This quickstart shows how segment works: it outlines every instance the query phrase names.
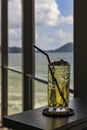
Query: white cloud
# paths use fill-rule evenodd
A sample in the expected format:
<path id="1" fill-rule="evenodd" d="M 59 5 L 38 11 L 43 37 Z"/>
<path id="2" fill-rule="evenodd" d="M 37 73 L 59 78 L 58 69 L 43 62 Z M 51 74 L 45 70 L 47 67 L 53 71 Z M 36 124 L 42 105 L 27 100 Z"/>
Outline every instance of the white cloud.
<path id="1" fill-rule="evenodd" d="M 11 0 L 13 1 L 9 1 L 8 4 L 8 23 L 10 28 L 20 28 L 21 26 L 21 0 Z"/>
<path id="2" fill-rule="evenodd" d="M 73 22 L 73 18 L 72 16 L 68 16 L 64 17 L 59 9 L 58 4 L 57 5 L 56 0 L 35 0 L 35 14 L 36 26 L 39 25 L 43 25 L 52 26 L 60 24 L 72 24 Z M 12 46 L 21 46 L 21 15 L 21 0 L 13 0 L 8 2 L 9 4 L 9 45 Z M 44 49 L 55 49 L 55 48 L 64 44 L 67 42 L 73 41 L 72 34 L 67 32 L 64 32 L 62 29 L 56 32 L 52 32 L 51 35 L 49 31 L 49 36 L 46 32 L 46 34 L 42 36 L 36 31 L 36 42 L 38 46 Z"/>
<path id="3" fill-rule="evenodd" d="M 65 17 L 62 15 L 58 7 L 58 5 L 55 0 L 35 0 L 35 19 L 36 25 L 49 25 L 49 26 L 61 24 L 65 23 L 68 24 L 72 24 L 73 22 L 73 16 L 70 15 Z"/>
<path id="4" fill-rule="evenodd" d="M 73 42 L 73 35 L 71 33 L 67 32 L 66 32 L 61 29 L 61 30 L 56 31 L 51 34 L 47 35 L 49 34 L 46 34 L 42 36 L 41 36 L 37 33 L 35 34 L 39 36 L 37 38 L 36 41 L 36 45 L 41 48 L 45 50 L 51 49 L 55 49 L 69 42 Z"/>
<path id="5" fill-rule="evenodd" d="M 59 23 L 61 24 L 65 23 L 66 24 L 72 24 L 73 22 L 73 16 L 65 16 L 67 17 L 61 16 L 60 19 Z"/>
<path id="6" fill-rule="evenodd" d="M 21 47 L 22 45 L 22 40 L 20 39 L 22 39 L 21 35 L 22 37 L 21 33 L 21 29 L 20 28 L 16 29 L 18 28 L 12 28 L 10 29 L 9 30 L 9 36 L 8 40 L 9 42 L 9 46 L 14 46 Z"/>
<path id="7" fill-rule="evenodd" d="M 35 35 L 35 40 L 37 41 L 39 36 L 36 30 Z"/>
<path id="8" fill-rule="evenodd" d="M 54 37 L 51 37 L 47 35 L 42 35 L 44 36 L 39 35 L 36 31 L 36 35 L 35 33 L 36 37 L 35 42 L 37 46 L 43 49 L 48 50 L 48 48 L 51 49 L 53 44 L 55 41 Z M 38 37 L 37 38 L 37 36 L 38 36 Z"/>
<path id="9" fill-rule="evenodd" d="M 55 0 L 36 0 L 35 3 L 35 20 L 37 25 L 44 25 L 42 24 L 47 25 L 56 25 L 58 21 L 58 18 L 60 14 L 60 11 L 59 11 L 57 3 L 56 4 Z"/>
<path id="10" fill-rule="evenodd" d="M 73 37 L 72 33 L 68 32 L 66 32 L 61 29 L 62 30 L 60 30 L 56 32 L 55 33 L 56 38 L 60 40 L 59 41 L 60 46 L 64 44 L 69 42 L 73 42 Z"/>
<path id="11" fill-rule="evenodd" d="M 21 46 L 21 40 L 22 42 L 21 35 L 21 26 L 22 28 L 21 24 L 22 20 L 21 19 L 21 0 L 11 0 L 13 1 L 8 1 L 8 22 L 9 32 L 8 30 L 9 36 L 9 46 L 19 46 L 17 47 Z"/>

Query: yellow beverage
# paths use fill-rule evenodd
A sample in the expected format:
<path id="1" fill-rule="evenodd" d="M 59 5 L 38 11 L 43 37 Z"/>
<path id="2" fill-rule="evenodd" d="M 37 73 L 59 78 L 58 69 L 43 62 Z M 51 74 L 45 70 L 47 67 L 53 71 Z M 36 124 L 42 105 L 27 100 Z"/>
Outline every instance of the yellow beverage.
<path id="1" fill-rule="evenodd" d="M 53 77 L 52 76 L 52 75 L 49 68 L 48 69 L 48 105 L 49 111 L 58 111 L 58 112 L 62 111 L 66 111 L 68 109 L 69 99 L 69 90 L 70 74 L 70 64 L 69 66 L 68 62 L 64 62 L 64 63 L 60 61 L 58 63 L 58 60 L 56 64 L 53 64 L 55 63 L 50 64 L 50 67 L 55 78 L 58 84 L 58 86 L 56 83 Z"/>

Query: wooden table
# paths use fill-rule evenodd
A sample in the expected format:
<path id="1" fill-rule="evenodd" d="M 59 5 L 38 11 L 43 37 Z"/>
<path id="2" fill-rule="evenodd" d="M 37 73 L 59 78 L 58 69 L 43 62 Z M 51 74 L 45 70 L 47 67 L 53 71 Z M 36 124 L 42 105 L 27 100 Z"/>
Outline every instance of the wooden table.
<path id="1" fill-rule="evenodd" d="M 61 117 L 63 118 L 59 117 L 55 118 L 56 117 L 48 117 L 43 115 L 42 112 L 42 111 L 45 107 L 40 108 L 32 110 L 27 111 L 20 113 L 8 116 L 5 116 L 3 119 L 3 126 L 16 130 L 81 130 L 85 128 L 86 128 L 85 130 L 87 130 L 87 102 L 87 97 L 85 98 L 74 99 L 70 101 L 70 106 L 73 110 L 74 108 L 75 113 L 74 115 L 67 117 Z"/>

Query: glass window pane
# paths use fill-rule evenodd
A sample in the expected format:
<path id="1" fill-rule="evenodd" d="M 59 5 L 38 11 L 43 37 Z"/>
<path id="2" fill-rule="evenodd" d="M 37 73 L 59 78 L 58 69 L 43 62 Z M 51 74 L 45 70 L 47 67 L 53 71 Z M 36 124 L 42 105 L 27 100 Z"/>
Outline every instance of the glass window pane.
<path id="1" fill-rule="evenodd" d="M 8 71 L 8 87 L 9 85 L 8 92 L 8 114 L 14 114 L 20 112 L 22 112 L 22 86 L 21 88 L 22 84 L 22 81 L 21 83 L 22 79 L 22 75 L 11 71 Z"/>
<path id="2" fill-rule="evenodd" d="M 47 105 L 47 85 L 44 84 L 40 82 L 36 81 L 35 82 L 35 102 L 34 107 L 36 108 Z"/>
<path id="3" fill-rule="evenodd" d="M 46 52 L 49 56 L 51 60 L 52 61 L 56 61 L 62 59 L 67 61 L 71 64 L 70 79 L 70 86 L 73 90 L 74 89 L 73 86 L 73 45 L 74 47 L 73 42 L 73 0 L 46 0 L 35 0 L 35 45 L 37 46 Z M 46 56 L 45 56 L 38 51 L 35 51 L 35 73 L 38 75 L 43 77 L 47 79 L 48 75 L 48 62 Z M 36 84 L 35 85 L 36 87 Z"/>
<path id="4" fill-rule="evenodd" d="M 9 66 L 15 67 L 18 68 L 20 68 L 21 70 L 22 66 L 22 60 L 21 62 L 22 56 L 21 50 L 22 44 L 22 30 L 21 32 L 22 28 L 22 24 L 20 23 L 22 23 L 21 14 L 22 16 L 21 11 L 21 0 L 11 0 L 13 1 L 9 1 L 8 4 L 8 29 L 9 27 L 8 32 L 8 37 L 9 35 L 8 39 L 8 43 L 9 49 L 8 48 L 9 54 L 9 58 L 8 56 L 9 62 Z"/>
<path id="5" fill-rule="evenodd" d="M 21 0 L 9 0 L 8 3 L 8 66 L 16 69 L 17 71 L 18 69 L 22 71 L 22 54 L 21 50 L 22 46 L 22 21 L 21 14 L 22 16 L 21 7 Z M 8 71 L 8 113 L 11 114 L 15 113 L 23 111 L 22 110 L 22 76 L 18 71 L 14 72 L 11 70 L 12 71 Z"/>

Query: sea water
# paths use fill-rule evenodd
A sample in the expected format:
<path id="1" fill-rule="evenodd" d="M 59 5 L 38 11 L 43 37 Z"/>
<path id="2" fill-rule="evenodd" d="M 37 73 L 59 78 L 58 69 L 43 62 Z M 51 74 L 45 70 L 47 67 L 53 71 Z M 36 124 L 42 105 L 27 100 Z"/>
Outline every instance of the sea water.
<path id="1" fill-rule="evenodd" d="M 47 81 L 48 75 L 48 61 L 46 57 L 47 56 L 45 56 L 42 54 L 38 52 L 35 52 L 35 74 L 39 76 L 41 78 L 45 78 Z M 35 82 L 35 107 L 38 107 L 46 105 L 47 101 L 47 85 L 45 84 L 40 83 L 36 81 Z M 52 62 L 53 61 L 63 59 L 69 62 L 70 64 L 70 87 L 73 88 L 73 77 L 74 79 L 73 74 L 73 53 L 69 52 L 71 53 L 65 52 L 60 52 L 62 53 L 56 52 L 57 53 L 52 52 L 54 53 L 48 53 L 49 56 Z M 9 53 L 8 57 L 9 63 L 8 63 L 10 67 L 11 67 L 22 70 L 22 54 L 20 53 Z M 18 80 L 15 79 L 17 79 L 16 77 L 18 77 L 18 74 L 15 73 L 15 77 L 14 77 L 14 73 L 11 71 L 9 71 L 10 77 L 7 78 L 10 80 L 9 89 L 12 88 L 12 92 L 10 92 L 14 95 L 15 93 L 14 89 L 18 88 L 17 87 L 21 88 L 21 78 L 18 78 Z M 14 97 L 15 101 L 12 103 L 15 104 L 16 100 L 16 98 Z M 14 84 L 16 80 L 16 84 L 18 85 L 15 86 Z M 21 97 L 17 99 L 18 101 L 22 98 Z M 22 91 L 18 92 L 21 93 L 21 92 Z M 12 99 L 12 97 L 9 98 Z M 1 55 L 0 57 L 1 58 Z M 1 60 L 0 61 L 1 63 Z"/>
<path id="2" fill-rule="evenodd" d="M 47 79 L 48 73 L 48 61 L 46 57 L 47 56 L 45 56 L 42 54 L 38 52 L 36 52 L 35 55 L 35 74 L 43 78 Z M 73 73 L 74 73 L 73 68 L 74 67 L 73 64 L 73 53 L 71 52 L 59 52 L 61 53 L 57 52 L 52 52 L 48 53 L 48 54 L 52 62 L 55 61 L 62 59 L 69 62 L 70 64 L 70 87 L 73 88 L 73 78 L 74 80 Z M 20 53 L 9 53 L 9 59 L 8 57 L 9 61 L 9 66 L 14 67 L 18 69 L 21 69 L 22 71 L 22 54 Z"/>

